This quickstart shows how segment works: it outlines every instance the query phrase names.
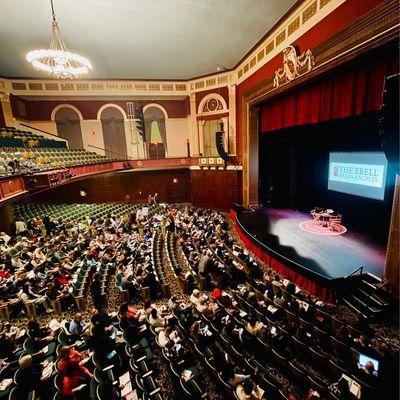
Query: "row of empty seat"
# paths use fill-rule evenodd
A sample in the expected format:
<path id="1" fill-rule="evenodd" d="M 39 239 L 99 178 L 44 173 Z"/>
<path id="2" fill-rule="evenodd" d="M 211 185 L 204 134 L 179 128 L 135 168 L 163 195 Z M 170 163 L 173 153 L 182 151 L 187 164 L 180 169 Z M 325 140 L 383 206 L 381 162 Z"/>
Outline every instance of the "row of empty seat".
<path id="1" fill-rule="evenodd" d="M 47 147 L 62 148 L 66 148 L 66 142 L 63 140 L 56 140 L 47 138 L 42 135 L 35 134 L 30 131 L 20 130 L 13 127 L 0 127 L 0 146 L 11 147 Z"/>
<path id="2" fill-rule="evenodd" d="M 4 147 L 0 149 L 0 173 L 19 172 L 30 172 L 41 171 L 61 167 L 69 167 L 79 165 L 93 164 L 111 161 L 113 161 L 103 156 L 96 153 L 83 150 L 55 149 L 51 148 L 36 148 L 24 149 L 14 148 L 10 149 Z M 14 165 L 9 169 L 10 163 Z M 15 166 L 15 163 L 20 164 Z"/>
<path id="3" fill-rule="evenodd" d="M 26 221 L 41 216 L 47 215 L 53 219 L 61 218 L 65 222 L 69 222 L 75 220 L 79 220 L 87 216 L 91 216 L 93 218 L 101 218 L 105 217 L 109 214 L 113 214 L 117 217 L 136 211 L 140 205 L 124 204 L 68 204 L 64 203 L 58 204 L 15 204 L 13 207 L 15 218 Z"/>

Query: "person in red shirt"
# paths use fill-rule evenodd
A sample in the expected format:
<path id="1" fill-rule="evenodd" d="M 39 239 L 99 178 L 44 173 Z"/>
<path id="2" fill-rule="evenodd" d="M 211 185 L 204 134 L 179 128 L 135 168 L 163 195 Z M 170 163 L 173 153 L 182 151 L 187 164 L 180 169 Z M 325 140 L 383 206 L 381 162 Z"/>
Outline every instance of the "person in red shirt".
<path id="1" fill-rule="evenodd" d="M 131 306 L 126 302 L 122 304 L 121 305 L 119 309 L 119 317 L 121 318 L 125 317 L 129 320 L 128 321 L 134 320 L 138 320 L 140 316 L 140 315 L 135 308 Z"/>
<path id="2" fill-rule="evenodd" d="M 11 275 L 7 269 L 5 265 L 1 265 L 3 266 L 0 266 L 0 278 L 7 279 L 11 277 Z"/>
<path id="3" fill-rule="evenodd" d="M 63 375 L 62 386 L 62 394 L 66 396 L 71 396 L 75 395 L 74 389 L 83 384 L 88 384 L 89 380 L 93 377 L 92 373 L 85 367 L 81 363 L 84 357 L 80 352 L 68 346 L 63 346 L 60 350 L 58 358 L 56 362 L 57 370 Z M 89 385 L 86 386 L 89 388 Z"/>
<path id="4" fill-rule="evenodd" d="M 222 291 L 221 293 L 220 289 L 216 288 L 214 288 L 212 297 L 213 297 L 214 300 L 218 300 L 222 295 Z"/>

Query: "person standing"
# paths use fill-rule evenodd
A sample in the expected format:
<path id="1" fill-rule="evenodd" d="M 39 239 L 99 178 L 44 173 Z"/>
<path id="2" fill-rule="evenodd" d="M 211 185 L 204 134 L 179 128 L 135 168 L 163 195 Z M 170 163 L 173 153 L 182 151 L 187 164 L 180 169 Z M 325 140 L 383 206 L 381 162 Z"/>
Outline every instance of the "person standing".
<path id="1" fill-rule="evenodd" d="M 24 221 L 20 220 L 17 220 L 15 223 L 15 231 L 17 236 L 20 235 L 25 235 L 27 232 L 27 227 Z"/>
<path id="2" fill-rule="evenodd" d="M 102 300 L 101 278 L 101 277 L 100 273 L 96 272 L 93 276 L 93 277 L 90 288 L 95 309 L 96 308 L 100 313 L 102 309 L 103 298 Z"/>

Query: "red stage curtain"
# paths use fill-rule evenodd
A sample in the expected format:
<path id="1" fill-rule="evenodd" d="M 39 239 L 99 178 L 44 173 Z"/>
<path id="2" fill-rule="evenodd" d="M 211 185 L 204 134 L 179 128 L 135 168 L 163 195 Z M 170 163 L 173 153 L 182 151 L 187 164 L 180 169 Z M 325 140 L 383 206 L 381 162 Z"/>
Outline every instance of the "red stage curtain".
<path id="1" fill-rule="evenodd" d="M 280 275 L 290 280 L 303 289 L 316 296 L 320 299 L 324 301 L 332 302 L 332 291 L 328 288 L 322 286 L 306 277 L 297 271 L 289 267 L 272 257 L 272 256 L 252 242 L 240 228 L 236 221 L 236 214 L 234 210 L 230 210 L 230 215 L 239 236 L 246 248 L 254 254 L 258 258 L 274 270 Z"/>
<path id="2" fill-rule="evenodd" d="M 295 96 L 291 96 L 283 99 L 283 127 L 288 127 L 295 126 L 296 124 L 296 100 Z"/>
<path id="3" fill-rule="evenodd" d="M 286 96 L 267 103 L 261 108 L 261 132 L 267 132 L 297 125 L 303 125 L 347 117 L 377 110 L 381 107 L 385 80 L 387 76 L 397 71 L 392 58 L 380 58 L 345 71 L 335 76 Z"/>

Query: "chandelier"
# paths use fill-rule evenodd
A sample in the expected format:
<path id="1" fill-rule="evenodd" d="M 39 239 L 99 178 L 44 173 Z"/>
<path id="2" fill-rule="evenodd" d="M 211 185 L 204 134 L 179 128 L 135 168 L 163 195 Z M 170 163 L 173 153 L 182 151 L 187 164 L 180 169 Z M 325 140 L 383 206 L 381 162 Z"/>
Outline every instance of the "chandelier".
<path id="1" fill-rule="evenodd" d="M 63 40 L 60 28 L 56 18 L 53 4 L 53 0 L 50 0 L 52 13 L 52 35 L 49 49 L 40 49 L 31 51 L 26 55 L 26 59 L 31 63 L 34 68 L 43 72 L 57 79 L 73 79 L 89 72 L 92 68 L 90 61 L 86 58 L 78 54 L 69 52 Z"/>

